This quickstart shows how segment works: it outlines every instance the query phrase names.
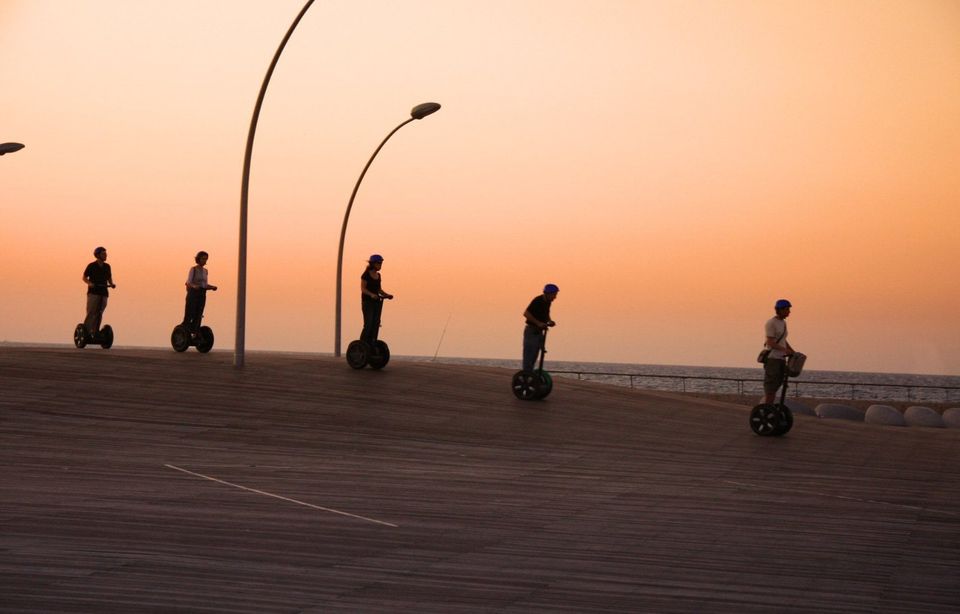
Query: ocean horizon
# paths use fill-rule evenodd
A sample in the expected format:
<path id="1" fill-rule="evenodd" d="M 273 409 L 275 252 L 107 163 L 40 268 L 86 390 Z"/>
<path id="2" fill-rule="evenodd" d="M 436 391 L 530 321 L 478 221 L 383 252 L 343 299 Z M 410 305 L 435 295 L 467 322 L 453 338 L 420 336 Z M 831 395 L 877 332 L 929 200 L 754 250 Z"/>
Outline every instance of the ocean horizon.
<path id="1" fill-rule="evenodd" d="M 692 392 L 726 394 L 762 395 L 762 368 L 758 365 L 754 368 L 581 361 L 551 361 L 546 362 L 546 370 L 559 377 L 567 377 L 626 387 L 674 392 Z M 960 402 L 960 376 L 932 374 L 813 370 L 805 370 L 800 377 L 790 380 L 789 396 L 867 400 L 911 401 L 945 403 Z M 412 361 L 519 369 L 520 359 L 477 358 L 440 356 L 394 355 L 394 359 Z M 73 348 L 73 344 L 10 341 L 2 340 L 0 346 L 10 347 Z M 248 353 L 260 352 L 308 356 L 332 356 L 332 352 L 318 352 L 248 349 Z M 171 348 L 163 346 L 123 346 L 127 349 L 162 350 Z M 228 348 L 214 348 L 216 353 L 233 352 Z"/>
<path id="2" fill-rule="evenodd" d="M 636 388 L 676 392 L 696 392 L 725 394 L 762 395 L 763 371 L 759 364 L 754 368 L 577 361 L 550 361 L 545 364 L 546 370 L 558 376 Z M 790 380 L 789 396 L 867 400 L 920 401 L 943 403 L 960 402 L 960 376 L 929 374 L 812 370 L 804 370 L 800 377 Z M 520 359 L 396 356 L 401 359 L 418 361 L 520 369 Z"/>

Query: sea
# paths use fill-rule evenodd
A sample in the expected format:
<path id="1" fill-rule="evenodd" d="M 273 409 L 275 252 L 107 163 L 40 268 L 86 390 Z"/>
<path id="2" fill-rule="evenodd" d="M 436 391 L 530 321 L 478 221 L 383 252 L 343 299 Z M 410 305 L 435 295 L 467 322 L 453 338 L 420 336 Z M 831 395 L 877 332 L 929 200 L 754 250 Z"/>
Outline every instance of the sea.
<path id="1" fill-rule="evenodd" d="M 564 377 L 644 389 L 677 392 L 694 392 L 762 396 L 762 367 L 744 368 L 589 362 L 551 361 L 546 369 L 555 377 Z M 942 403 L 960 403 L 960 376 L 805 370 L 800 376 L 789 380 L 788 395 L 815 398 Z M 519 369 L 519 360 L 436 357 L 410 357 L 403 357 L 408 360 Z"/>

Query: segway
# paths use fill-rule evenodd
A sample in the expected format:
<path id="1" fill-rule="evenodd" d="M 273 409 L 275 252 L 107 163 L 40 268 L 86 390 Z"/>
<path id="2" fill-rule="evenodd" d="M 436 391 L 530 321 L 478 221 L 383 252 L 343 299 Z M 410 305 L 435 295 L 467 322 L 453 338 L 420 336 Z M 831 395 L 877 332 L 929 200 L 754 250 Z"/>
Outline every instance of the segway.
<path id="1" fill-rule="evenodd" d="M 171 344 L 174 350 L 178 352 L 185 352 L 190 346 L 195 346 L 199 352 L 206 353 L 210 351 L 214 344 L 214 334 L 211 328 L 207 326 L 201 326 L 197 331 L 192 331 L 186 326 L 181 324 L 174 327 L 171 337 Z"/>
<path id="2" fill-rule="evenodd" d="M 800 353 L 794 353 L 787 361 L 782 389 L 780 402 L 771 404 L 761 403 L 754 407 L 750 415 L 750 426 L 754 433 L 760 436 L 770 436 L 779 437 L 784 435 L 791 430 L 794 421 L 792 411 L 786 406 L 786 396 L 789 377 L 798 377 L 802 371 L 806 356 Z"/>
<path id="3" fill-rule="evenodd" d="M 200 326 L 192 327 L 182 323 L 174 327 L 171 336 L 171 345 L 176 352 L 185 352 L 190 346 L 195 346 L 200 353 L 207 353 L 213 348 L 214 342 L 214 334 L 212 329 L 208 326 Z M 203 292 L 206 293 L 207 289 L 203 288 Z"/>
<path id="4" fill-rule="evenodd" d="M 377 340 L 370 344 L 362 339 L 358 339 L 351 342 L 348 346 L 346 352 L 346 360 L 350 367 L 358 370 L 368 366 L 372 369 L 377 370 L 383 369 L 388 363 L 390 359 L 390 351 L 387 343 L 381 340 Z M 380 328 L 380 322 L 376 326 Z"/>
<path id="5" fill-rule="evenodd" d="M 108 349 L 112 346 L 114 339 L 114 335 L 112 327 L 108 325 L 103 326 L 97 333 L 91 335 L 83 323 L 78 323 L 74 332 L 74 342 L 76 347 L 81 349 L 90 344 L 98 344 L 104 349 Z"/>
<path id="6" fill-rule="evenodd" d="M 389 347 L 384 341 L 378 340 L 371 345 L 364 341 L 359 339 L 351 342 L 348 346 L 346 353 L 346 359 L 349 365 L 355 369 L 362 369 L 366 366 L 370 366 L 371 369 L 378 370 L 384 368 L 389 361 L 390 357 Z"/>
<path id="7" fill-rule="evenodd" d="M 551 375 L 543 369 L 544 359 L 546 354 L 545 345 L 547 330 L 545 329 L 542 335 L 540 353 L 539 368 L 533 372 L 522 370 L 515 373 L 512 379 L 512 389 L 515 396 L 521 400 L 534 400 L 546 398 L 552 391 L 553 384 Z"/>

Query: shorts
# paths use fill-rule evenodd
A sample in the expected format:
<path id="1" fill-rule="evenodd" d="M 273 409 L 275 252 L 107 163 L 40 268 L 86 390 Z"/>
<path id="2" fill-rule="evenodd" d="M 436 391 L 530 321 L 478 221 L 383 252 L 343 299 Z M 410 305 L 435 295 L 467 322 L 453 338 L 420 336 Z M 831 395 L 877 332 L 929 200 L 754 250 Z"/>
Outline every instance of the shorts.
<path id="1" fill-rule="evenodd" d="M 764 383 L 763 381 L 764 392 L 768 394 L 776 393 L 783 384 L 786 374 L 786 360 L 782 359 L 772 359 L 768 358 L 764 364 Z"/>

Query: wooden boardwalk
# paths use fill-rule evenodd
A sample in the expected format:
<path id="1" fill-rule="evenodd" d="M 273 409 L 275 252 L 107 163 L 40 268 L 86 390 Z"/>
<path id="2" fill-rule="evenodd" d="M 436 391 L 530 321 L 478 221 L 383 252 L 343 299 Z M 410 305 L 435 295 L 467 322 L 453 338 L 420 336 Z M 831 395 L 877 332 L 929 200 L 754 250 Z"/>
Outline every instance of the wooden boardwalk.
<path id="1" fill-rule="evenodd" d="M 748 430 L 746 408 L 722 403 L 560 379 L 544 402 L 520 402 L 509 392 L 509 370 L 394 361 L 383 372 L 357 372 L 330 358 L 252 353 L 243 371 L 232 368 L 230 353 L 0 347 L 0 612 L 811 612 L 948 613 L 960 610 L 960 432 L 945 429 L 891 428 L 799 417 L 792 432 L 783 439 L 758 438 Z"/>

